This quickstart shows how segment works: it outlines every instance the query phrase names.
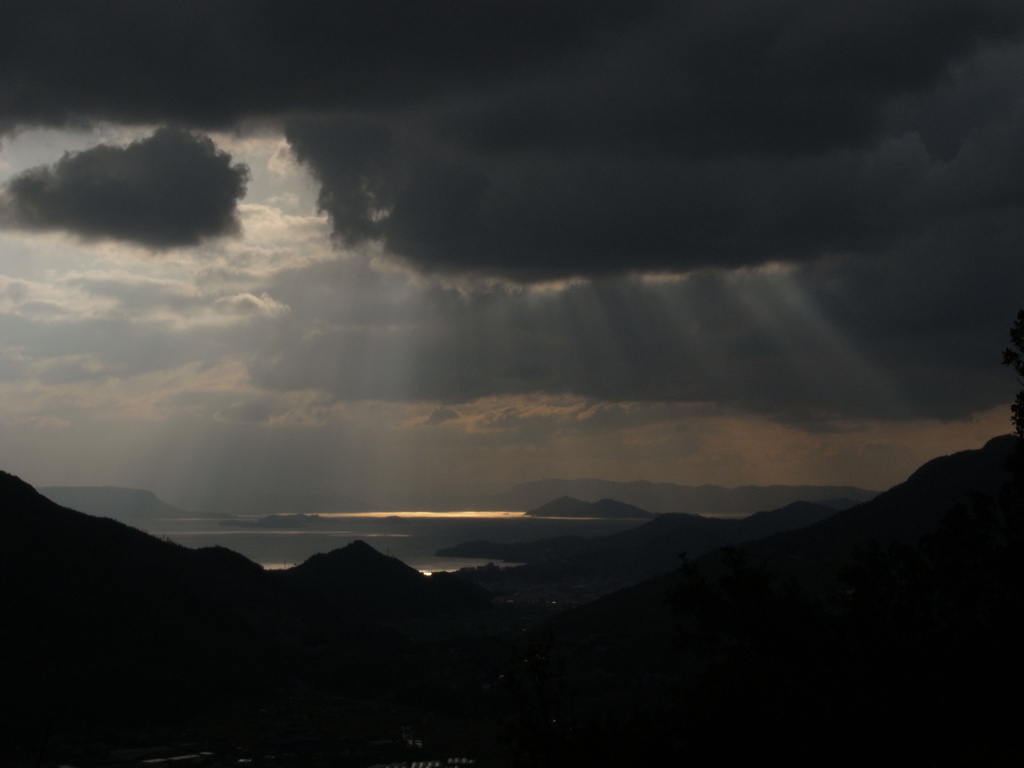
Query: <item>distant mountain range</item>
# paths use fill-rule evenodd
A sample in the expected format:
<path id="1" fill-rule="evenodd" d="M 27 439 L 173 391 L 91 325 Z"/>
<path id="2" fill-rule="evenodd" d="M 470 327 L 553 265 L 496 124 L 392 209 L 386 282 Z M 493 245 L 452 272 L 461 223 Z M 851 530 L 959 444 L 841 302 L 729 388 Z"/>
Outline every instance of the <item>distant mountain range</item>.
<path id="1" fill-rule="evenodd" d="M 658 514 L 678 512 L 714 516 L 746 516 L 762 510 L 775 509 L 798 500 L 810 501 L 842 509 L 872 498 L 878 492 L 851 486 L 789 486 L 785 485 L 725 487 L 714 485 L 691 486 L 643 481 L 626 482 L 585 479 L 546 479 L 518 484 L 508 491 L 496 494 L 456 494 L 400 493 L 376 501 L 382 510 L 486 510 L 527 511 L 564 496 L 592 503 L 605 499 L 613 499 Z"/>
<path id="2" fill-rule="evenodd" d="M 678 512 L 705 516 L 744 517 L 760 511 L 780 508 L 795 501 L 809 501 L 842 510 L 873 497 L 877 492 L 849 486 L 741 486 L 733 489 L 713 485 L 689 486 L 641 481 L 621 482 L 594 480 L 543 480 L 520 484 L 503 494 L 448 497 L 414 494 L 379 505 L 342 494 L 289 492 L 220 494 L 189 499 L 184 509 L 168 504 L 149 491 L 121 487 L 53 486 L 39 488 L 41 493 L 61 505 L 95 515 L 109 517 L 133 524 L 142 524 L 147 520 L 166 518 L 295 515 L 311 515 L 334 512 L 434 510 L 500 510 L 529 512 L 532 516 L 597 517 L 631 517 Z M 582 504 L 597 504 L 592 509 Z"/>
<path id="3" fill-rule="evenodd" d="M 51 486 L 38 489 L 43 496 L 62 506 L 92 515 L 108 517 L 126 522 L 140 522 L 148 519 L 194 517 L 198 514 L 184 510 L 173 506 L 161 500 L 150 491 L 137 489 L 105 486 Z"/>
<path id="4" fill-rule="evenodd" d="M 711 516 L 745 516 L 760 511 L 780 508 L 795 501 L 822 503 L 837 508 L 845 508 L 874 497 L 878 492 L 850 486 L 790 486 L 786 485 L 725 487 L 714 485 L 689 486 L 641 481 L 621 482 L 598 480 L 560 480 L 552 479 L 519 484 L 507 493 L 492 498 L 493 509 L 531 510 L 553 499 L 565 496 L 588 502 L 611 499 L 657 514 L 678 512 Z"/>
<path id="5" fill-rule="evenodd" d="M 695 515 L 677 514 L 660 515 L 636 528 L 608 535 L 591 537 L 569 536 L 543 539 L 533 542 L 504 544 L 484 541 L 470 542 L 438 550 L 437 556 L 493 559 L 527 564 L 511 568 L 478 568 L 461 570 L 459 574 L 485 585 L 496 592 L 517 594 L 521 599 L 531 595 L 542 600 L 578 601 L 595 597 L 675 569 L 680 565 L 680 555 L 695 557 L 721 547 L 735 545 L 762 537 L 811 525 L 836 514 L 834 508 L 807 502 L 794 502 L 780 509 L 762 512 L 740 519 L 707 518 Z"/>

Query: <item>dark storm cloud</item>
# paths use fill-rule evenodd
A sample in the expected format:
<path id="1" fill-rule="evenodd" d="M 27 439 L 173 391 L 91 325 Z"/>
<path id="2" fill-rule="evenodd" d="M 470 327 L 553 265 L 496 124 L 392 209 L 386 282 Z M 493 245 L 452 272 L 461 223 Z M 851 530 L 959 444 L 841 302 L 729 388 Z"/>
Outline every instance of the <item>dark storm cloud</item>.
<path id="1" fill-rule="evenodd" d="M 0 223 L 21 228 L 43 230 L 63 229 L 86 238 L 107 238 L 133 242 L 155 249 L 195 245 L 207 238 L 237 233 L 236 204 L 244 196 L 249 173 L 245 165 L 231 165 L 231 155 L 218 150 L 210 139 L 181 130 L 161 129 L 150 137 L 122 147 L 102 145 L 78 153 L 67 153 L 53 165 L 33 168 L 11 179 L 2 189 Z"/>
<path id="2" fill-rule="evenodd" d="M 557 150 L 596 147 L 618 151 L 706 154 L 742 151 L 795 153 L 868 145 L 883 132 L 882 111 L 893 97 L 929 90 L 949 76 L 951 66 L 969 59 L 987 42 L 1016 38 L 1024 21 L 1024 10 L 1013 0 L 989 2 L 893 0 L 774 0 L 676 2 L 623 32 L 600 50 L 591 50 L 557 75 L 539 78 L 508 93 L 491 94 L 448 115 L 442 124 L 471 143 L 490 151 Z"/>
<path id="3" fill-rule="evenodd" d="M 1024 203 L 1024 107 L 1011 118 L 978 128 L 960 142 L 960 150 L 947 161 L 932 155 L 917 134 L 882 138 L 874 147 L 798 155 L 742 155 L 704 159 L 663 157 L 517 156 L 511 160 L 487 156 L 450 161 L 400 147 L 384 126 L 332 126 L 333 137 L 375 135 L 374 151 L 361 153 L 358 163 L 345 160 L 356 151 L 343 137 L 334 142 L 319 141 L 329 129 L 296 125 L 288 133 L 299 158 L 311 166 L 322 183 L 321 206 L 331 215 L 337 234 L 348 244 L 380 238 L 390 251 L 427 270 L 496 274 L 529 281 L 576 275 L 591 276 L 636 271 L 678 272 L 710 267 L 737 267 L 774 261 L 805 262 L 829 253 L 879 254 L 899 243 L 922 236 L 950 218 Z"/>
<path id="4" fill-rule="evenodd" d="M 665 0 L 509 0 L 498 2 L 471 0 L 378 0 L 370 3 L 357 0 L 165 0 L 16 0 L 4 4 L 4 23 L 0 39 L 0 122 L 62 124 L 88 118 L 132 122 L 182 121 L 201 126 L 229 126 L 242 118 L 348 107 L 384 107 L 461 88 L 473 87 L 535 68 L 589 45 L 663 4 Z"/>
<path id="5" fill-rule="evenodd" d="M 426 270 L 501 275 L 524 281 L 642 271 L 673 272 L 815 259 L 828 252 L 876 254 L 928 232 L 939 221 L 1020 200 L 1024 72 L 1017 49 L 1024 8 L 1018 3 L 827 2 L 676 3 L 631 25 L 599 48 L 589 48 L 528 78 L 417 107 L 415 112 L 293 122 L 286 133 L 298 157 L 322 182 L 320 202 L 344 243 L 380 239 L 391 252 Z"/>
<path id="6" fill-rule="evenodd" d="M 0 124 L 62 124 L 93 119 L 228 127 L 250 118 L 283 120 L 296 153 L 323 185 L 320 200 L 343 243 L 381 240 L 390 252 L 426 270 L 504 275 L 521 280 L 640 271 L 681 271 L 817 258 L 823 251 L 876 253 L 930 228 L 933 221 L 1017 192 L 984 180 L 985 162 L 999 145 L 1001 128 L 1019 146 L 1021 68 L 995 88 L 1007 67 L 991 61 L 1002 51 L 1019 51 L 1024 6 L 1016 0 L 641 0 L 375 2 L 232 0 L 221 2 L 18 2 L 8 9 L 0 39 Z M 978 186 L 961 187 L 953 169 Z M 945 197 L 929 189 L 937 176 Z"/>

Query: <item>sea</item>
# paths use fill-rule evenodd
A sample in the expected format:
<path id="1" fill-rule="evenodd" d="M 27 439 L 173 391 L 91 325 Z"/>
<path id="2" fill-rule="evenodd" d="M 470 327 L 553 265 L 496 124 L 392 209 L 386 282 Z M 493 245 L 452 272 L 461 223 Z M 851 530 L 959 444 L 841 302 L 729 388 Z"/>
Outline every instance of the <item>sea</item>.
<path id="1" fill-rule="evenodd" d="M 485 565 L 494 561 L 485 559 L 440 557 L 436 554 L 439 549 L 478 540 L 506 543 L 533 541 L 542 538 L 560 536 L 600 536 L 636 527 L 645 521 L 634 519 L 548 518 L 526 516 L 523 512 L 498 511 L 333 513 L 309 519 L 296 518 L 296 525 L 287 527 L 264 527 L 257 516 L 233 518 L 231 522 L 209 517 L 152 519 L 139 527 L 156 536 L 190 547 L 222 546 L 235 551 L 268 569 L 288 568 L 301 563 L 313 555 L 343 547 L 355 540 L 362 540 L 383 554 L 395 557 L 421 572 L 428 573 Z"/>

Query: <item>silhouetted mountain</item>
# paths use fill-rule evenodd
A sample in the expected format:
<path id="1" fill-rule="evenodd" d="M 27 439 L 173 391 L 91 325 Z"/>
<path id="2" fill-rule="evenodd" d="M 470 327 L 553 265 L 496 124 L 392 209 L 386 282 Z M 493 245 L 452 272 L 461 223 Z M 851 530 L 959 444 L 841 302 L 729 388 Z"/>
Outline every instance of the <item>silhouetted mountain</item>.
<path id="1" fill-rule="evenodd" d="M 13 475 L 0 472 L 0 658 L 3 664 L 3 695 L 0 701 L 0 755 L 19 754 L 42 738 L 43 727 L 51 721 L 60 732 L 103 723 L 125 728 L 135 723 L 197 722 L 214 711 L 223 717 L 233 704 L 269 697 L 305 676 L 320 685 L 378 686 L 394 665 L 383 660 L 408 645 L 399 634 L 368 622 L 371 616 L 459 609 L 488 602 L 484 591 L 451 575 L 426 577 L 360 543 L 341 552 L 314 558 L 290 577 L 264 568 L 220 546 L 193 550 L 154 537 L 109 518 L 95 517 L 59 506 Z M 392 674 L 389 684 L 404 684 L 408 670 Z M 376 610 L 377 600 L 389 601 L 385 610 Z"/>
<path id="2" fill-rule="evenodd" d="M 984 447 L 933 459 L 914 472 L 907 480 L 867 502 L 800 529 L 761 538 L 739 546 L 752 563 L 765 563 L 772 572 L 796 578 L 814 593 L 825 594 L 838 588 L 837 571 L 849 562 L 853 548 L 875 541 L 915 543 L 923 536 L 936 530 L 943 515 L 956 504 L 968 501 L 972 493 L 996 494 L 1010 476 L 1005 467 L 1016 446 L 1016 438 L 1008 435 L 991 439 Z M 669 652 L 674 622 L 665 596 L 679 581 L 678 572 L 669 572 L 575 608 L 551 621 L 558 634 L 581 642 L 600 634 L 605 662 L 637 654 L 657 655 Z M 718 551 L 707 553 L 696 562 L 709 573 L 717 572 Z"/>
<path id="3" fill-rule="evenodd" d="M 273 577 L 243 557 L 223 549 L 191 550 L 160 540 L 111 519 L 93 517 L 61 507 L 10 474 L 0 473 L 0 602 L 5 628 L 0 635 L 0 658 L 6 660 L 4 706 L 15 706 L 9 716 L 16 720 L 56 718 L 63 723 L 93 722 L 109 717 L 125 719 L 193 714 L 218 702 L 250 696 L 274 683 L 282 666 L 278 641 L 303 630 L 299 601 Z"/>
<path id="4" fill-rule="evenodd" d="M 834 503 L 814 503 L 803 501 L 797 501 L 775 510 L 760 512 L 735 521 L 742 541 L 735 542 L 750 541 L 783 532 L 799 530 L 833 516 L 841 507 L 835 506 L 835 500 L 829 500 Z"/>
<path id="5" fill-rule="evenodd" d="M 591 503 L 582 501 L 568 496 L 562 496 L 524 513 L 531 516 L 546 517 L 589 517 L 589 512 L 591 508 Z"/>
<path id="6" fill-rule="evenodd" d="M 593 503 L 578 500 L 567 496 L 563 496 L 526 512 L 526 515 L 536 517 L 598 518 L 652 518 L 653 514 L 635 506 L 606 498 Z"/>
<path id="7" fill-rule="evenodd" d="M 38 488 L 41 494 L 59 505 L 91 515 L 108 517 L 130 523 L 143 523 L 149 519 L 195 517 L 197 513 L 180 509 L 164 502 L 151 492 L 146 490 L 104 486 L 52 486 Z"/>
<path id="8" fill-rule="evenodd" d="M 991 439 L 981 448 L 936 458 L 924 464 L 902 483 L 866 502 L 807 528 L 753 542 L 744 547 L 752 560 L 768 562 L 774 570 L 795 576 L 809 585 L 819 583 L 824 590 L 834 586 L 834 573 L 847 561 L 852 550 L 873 541 L 884 543 L 894 540 L 914 545 L 923 536 L 936 530 L 943 515 L 956 504 L 968 502 L 972 493 L 995 495 L 1010 478 L 1006 465 L 1016 446 L 1016 438 L 1009 434 Z"/>
<path id="9" fill-rule="evenodd" d="M 878 493 L 848 486 L 744 486 L 729 488 L 713 485 L 691 486 L 641 481 L 621 482 L 598 480 L 556 480 L 552 479 L 519 484 L 510 491 L 490 499 L 486 508 L 516 510 L 533 509 L 551 500 L 566 496 L 576 499 L 593 502 L 603 499 L 615 499 L 653 513 L 683 513 L 713 516 L 746 516 L 761 510 L 777 509 L 798 500 L 813 502 L 847 499 L 862 503 Z"/>
<path id="10" fill-rule="evenodd" d="M 679 556 L 684 553 L 694 557 L 717 548 L 746 542 L 763 536 L 806 526 L 836 514 L 832 508 L 805 502 L 795 502 L 781 509 L 762 512 L 743 519 L 707 518 L 695 515 L 673 514 L 661 515 L 636 528 L 604 536 L 588 537 L 569 536 L 544 539 L 527 543 L 497 544 L 492 542 L 476 541 L 438 550 L 437 556 L 486 558 L 528 563 L 519 567 L 499 569 L 489 568 L 468 569 L 459 572 L 497 591 L 511 592 L 519 596 L 534 594 L 539 599 L 565 598 L 588 599 L 671 570 L 679 565 Z"/>
<path id="11" fill-rule="evenodd" d="M 483 589 L 455 575 L 443 573 L 426 576 L 397 559 L 380 553 L 364 542 L 357 540 L 342 548 L 312 556 L 302 564 L 277 573 L 283 580 L 294 588 L 315 593 L 328 599 L 340 610 L 378 619 L 392 619 L 434 613 L 478 609 L 490 605 L 490 595 Z"/>

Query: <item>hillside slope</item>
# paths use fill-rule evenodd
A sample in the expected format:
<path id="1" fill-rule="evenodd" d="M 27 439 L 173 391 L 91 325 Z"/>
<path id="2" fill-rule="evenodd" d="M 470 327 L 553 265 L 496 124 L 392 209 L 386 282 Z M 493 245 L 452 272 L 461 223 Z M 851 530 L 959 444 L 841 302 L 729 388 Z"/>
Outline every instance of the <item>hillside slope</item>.
<path id="1" fill-rule="evenodd" d="M 378 619 L 404 618 L 432 613 L 454 612 L 484 608 L 490 604 L 490 598 L 485 590 L 452 574 L 440 573 L 427 576 L 397 559 L 378 552 L 365 542 L 357 540 L 342 548 L 313 556 L 301 564 L 278 573 L 284 582 L 296 589 L 317 594 L 330 602 L 334 608 L 355 614 Z"/>
<path id="2" fill-rule="evenodd" d="M 237 705 L 276 697 L 303 677 L 325 686 L 324 668 L 332 670 L 332 684 L 339 685 L 360 675 L 364 685 L 373 670 L 388 668 L 380 659 L 407 644 L 402 636 L 372 621 L 379 616 L 393 617 L 413 607 L 418 615 L 487 601 L 479 589 L 454 577 L 431 580 L 424 600 L 423 577 L 413 571 L 415 584 L 384 582 L 376 564 L 388 559 L 368 547 L 334 574 L 334 593 L 344 589 L 348 600 L 264 568 L 221 546 L 194 550 L 154 537 L 112 519 L 87 515 L 56 504 L 16 477 L 0 472 L 0 650 L 4 694 L 0 703 L 0 755 L 25 754 L 18 746 L 40 738 L 40 728 L 48 722 L 62 732 L 107 723 L 119 726 L 199 720 L 231 711 Z M 379 600 L 387 600 L 387 610 L 374 610 Z M 320 558 L 335 562 L 340 556 L 327 554 Z M 315 571 L 315 562 L 297 572 Z"/>
<path id="3" fill-rule="evenodd" d="M 599 480 L 559 480 L 553 479 L 523 483 L 490 501 L 491 509 L 530 510 L 558 497 L 567 496 L 590 503 L 604 499 L 614 499 L 656 514 L 677 513 L 723 516 L 746 516 L 762 510 L 776 509 L 798 500 L 825 503 L 837 502 L 843 507 L 871 499 L 878 492 L 850 486 L 742 486 L 731 488 L 714 485 L 690 486 L 642 481 L 623 482 Z"/>
<path id="4" fill-rule="evenodd" d="M 763 563 L 779 576 L 796 578 L 811 592 L 824 595 L 842 587 L 835 575 L 849 561 L 853 548 L 875 541 L 885 543 L 893 540 L 911 543 L 936 530 L 945 512 L 958 503 L 968 502 L 972 493 L 996 494 L 1011 477 L 1005 466 L 1016 447 L 1016 439 L 1009 435 L 992 439 L 981 448 L 932 459 L 912 474 L 907 480 L 867 502 L 800 529 L 761 538 L 739 546 L 753 563 Z M 605 661 L 630 658 L 638 654 L 660 655 L 670 652 L 674 621 L 665 596 L 679 581 L 678 572 L 669 572 L 580 606 L 557 617 L 551 624 L 562 637 L 588 642 L 600 636 Z M 720 556 L 711 551 L 696 561 L 707 573 L 716 573 Z"/>
<path id="5" fill-rule="evenodd" d="M 191 550 L 157 539 L 113 520 L 96 518 L 58 506 L 15 477 L 0 472 L 0 605 L 6 629 L 0 636 L 0 657 L 6 660 L 4 703 L 15 708 L 9 717 L 55 718 L 66 723 L 93 721 L 107 717 L 126 718 L 175 717 L 229 700 L 251 696 L 273 684 L 281 667 L 276 641 L 302 632 L 304 617 L 295 598 L 257 565 L 225 549 Z"/>
<path id="6" fill-rule="evenodd" d="M 459 573 L 486 586 L 494 592 L 537 601 L 584 601 L 674 569 L 679 565 L 681 554 L 695 557 L 720 547 L 740 544 L 768 534 L 800 528 L 835 515 L 834 508 L 803 502 L 795 502 L 781 509 L 762 512 L 744 519 L 723 519 L 681 514 L 661 515 L 633 529 L 607 535 L 586 538 L 572 536 L 544 539 L 527 543 L 501 544 L 483 541 L 470 542 L 437 551 L 438 556 L 490 558 L 527 563 L 518 567 L 465 569 Z"/>

